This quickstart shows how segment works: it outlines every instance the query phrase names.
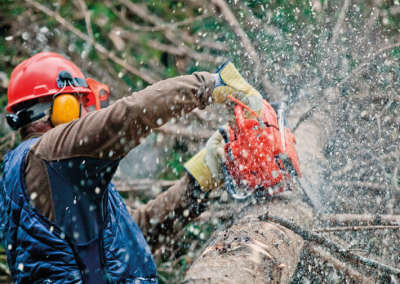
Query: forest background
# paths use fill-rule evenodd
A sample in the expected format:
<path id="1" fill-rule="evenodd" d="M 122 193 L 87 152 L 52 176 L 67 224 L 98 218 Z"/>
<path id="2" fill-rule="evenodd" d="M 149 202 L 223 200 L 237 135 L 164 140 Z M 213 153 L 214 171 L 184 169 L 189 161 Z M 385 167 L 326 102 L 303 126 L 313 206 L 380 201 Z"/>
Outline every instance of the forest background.
<path id="1" fill-rule="evenodd" d="M 311 122 L 316 130 L 303 129 L 299 135 L 305 139 L 317 139 L 318 155 L 311 151 L 312 160 L 301 165 L 318 177 L 317 187 L 328 213 L 396 215 L 399 211 L 400 190 L 398 186 L 399 108 L 400 9 L 399 0 L 311 0 L 244 1 L 238 0 L 151 0 L 147 1 L 125 0 L 93 1 L 89 0 L 23 1 L 0 0 L 0 161 L 5 153 L 20 143 L 20 137 L 5 124 L 8 84 L 11 72 L 22 61 L 39 52 L 48 51 L 58 52 L 75 63 L 86 75 L 110 86 L 112 102 L 161 80 L 198 71 L 214 72 L 222 62 L 231 59 L 245 79 L 259 90 L 266 100 L 284 100 L 290 107 L 291 122 L 294 133 L 301 130 L 301 125 Z M 126 202 L 134 208 L 164 190 L 183 174 L 182 164 L 201 148 L 212 132 L 224 122 L 224 109 L 212 106 L 205 111 L 195 111 L 183 119 L 173 120 L 146 139 L 143 146 L 133 151 L 121 165 L 115 179 Z M 184 277 L 184 273 L 209 242 L 210 236 L 233 218 L 221 189 L 211 201 L 212 214 L 204 215 L 183 230 L 170 247 L 165 247 L 155 254 L 161 283 L 176 283 Z M 400 254 L 393 231 L 383 230 L 360 234 L 353 232 L 339 233 L 334 237 L 362 253 L 399 268 Z M 342 282 L 348 276 L 327 264 L 313 272 L 306 256 L 302 256 L 294 282 L 306 279 L 312 282 L 325 280 L 334 283 Z M 0 257 L 1 282 L 10 282 L 4 252 Z"/>

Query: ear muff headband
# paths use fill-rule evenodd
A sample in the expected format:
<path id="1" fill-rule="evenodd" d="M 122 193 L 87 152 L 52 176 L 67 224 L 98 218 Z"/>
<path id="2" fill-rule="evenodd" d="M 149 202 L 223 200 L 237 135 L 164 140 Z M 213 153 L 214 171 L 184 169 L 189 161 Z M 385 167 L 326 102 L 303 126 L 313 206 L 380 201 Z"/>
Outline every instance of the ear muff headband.
<path id="1" fill-rule="evenodd" d="M 64 86 L 59 93 L 55 94 L 53 98 L 52 105 L 50 111 L 50 115 L 51 121 L 54 126 L 70 122 L 75 119 L 78 119 L 81 115 L 81 109 L 82 105 L 79 102 L 76 97 L 70 94 L 59 94 L 63 91 L 67 84 L 65 80 Z M 92 104 L 96 106 L 96 110 L 107 107 L 109 103 L 108 96 L 109 98 L 109 88 L 104 84 L 98 82 L 90 78 L 86 79 L 88 86 L 91 89 L 92 93 L 88 95 L 89 102 L 86 103 L 86 108 Z M 74 89 L 70 82 L 67 83 Z"/>
<path id="2" fill-rule="evenodd" d="M 60 94 L 55 97 L 52 102 L 51 113 L 50 117 L 52 123 L 55 127 L 61 124 L 67 123 L 71 121 L 80 117 L 80 104 L 76 98 L 76 97 L 70 94 Z"/>

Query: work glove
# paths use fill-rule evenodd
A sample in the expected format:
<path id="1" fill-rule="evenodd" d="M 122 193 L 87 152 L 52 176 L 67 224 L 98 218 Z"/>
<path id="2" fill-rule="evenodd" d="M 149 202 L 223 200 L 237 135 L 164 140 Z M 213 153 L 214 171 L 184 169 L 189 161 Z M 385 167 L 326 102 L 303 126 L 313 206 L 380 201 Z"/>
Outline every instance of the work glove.
<path id="1" fill-rule="evenodd" d="M 231 95 L 246 105 L 261 117 L 262 107 L 262 98 L 261 94 L 245 81 L 243 77 L 239 73 L 232 63 L 228 61 L 213 75 L 216 80 L 216 83 L 213 91 L 212 96 L 215 102 L 227 105 L 230 114 L 228 118 L 229 122 L 233 121 L 234 117 L 233 108 L 236 105 L 231 103 L 232 102 L 228 97 L 228 95 Z M 251 113 L 244 109 L 244 117 L 247 119 L 253 119 L 255 118 Z"/>
<path id="2" fill-rule="evenodd" d="M 196 180 L 199 183 L 200 187 L 203 191 L 207 191 L 214 190 L 218 188 L 222 185 L 224 181 L 223 176 L 221 165 L 221 161 L 225 162 L 224 149 L 225 143 L 223 138 L 219 131 L 216 131 L 209 139 L 206 144 L 204 149 L 203 149 L 193 157 L 186 163 L 185 163 L 184 167 Z M 224 126 L 225 129 L 228 130 L 228 126 Z"/>
<path id="3" fill-rule="evenodd" d="M 218 70 L 216 74 L 212 74 L 216 81 L 212 95 L 214 102 L 227 105 L 229 115 L 228 120 L 229 125 L 233 125 L 235 121 L 234 111 L 233 111 L 235 104 L 228 97 L 229 94 L 246 105 L 261 117 L 262 107 L 262 97 L 259 92 L 246 82 L 236 69 L 232 63 L 228 61 Z M 220 187 L 224 182 L 221 164 L 221 159 L 224 163 L 224 147 L 225 143 L 221 134 L 217 130 L 210 138 L 207 142 L 205 148 L 198 153 L 184 165 L 185 169 L 196 179 L 203 191 L 207 191 L 214 190 Z M 244 116 L 248 119 L 254 119 L 254 116 L 246 110 L 244 110 Z M 224 126 L 226 129 L 228 132 L 228 126 Z"/>

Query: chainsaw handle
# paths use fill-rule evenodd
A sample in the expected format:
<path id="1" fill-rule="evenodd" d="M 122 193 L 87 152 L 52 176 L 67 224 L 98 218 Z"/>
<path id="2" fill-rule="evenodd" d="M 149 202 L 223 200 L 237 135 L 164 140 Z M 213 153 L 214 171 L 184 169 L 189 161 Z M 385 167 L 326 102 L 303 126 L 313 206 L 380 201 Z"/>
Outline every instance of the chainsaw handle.
<path id="1" fill-rule="evenodd" d="M 239 103 L 235 106 L 234 110 L 236 121 L 238 127 L 243 129 L 245 124 L 245 120 L 242 107 L 251 112 L 256 118 L 258 122 L 261 129 L 265 129 L 265 126 L 261 118 L 255 112 L 245 105 L 239 101 L 230 96 L 228 96 L 230 99 L 237 103 Z"/>
<path id="2" fill-rule="evenodd" d="M 244 114 L 243 113 L 243 109 L 240 105 L 236 105 L 234 108 L 235 117 L 236 119 L 236 123 L 239 129 L 243 129 L 245 124 Z"/>

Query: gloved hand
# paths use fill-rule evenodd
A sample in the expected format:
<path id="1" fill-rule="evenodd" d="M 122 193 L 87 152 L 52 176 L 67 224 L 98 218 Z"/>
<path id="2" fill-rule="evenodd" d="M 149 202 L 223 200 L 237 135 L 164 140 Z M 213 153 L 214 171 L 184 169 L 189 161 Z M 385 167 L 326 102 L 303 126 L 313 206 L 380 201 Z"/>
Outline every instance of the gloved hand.
<path id="1" fill-rule="evenodd" d="M 254 111 L 260 116 L 262 111 L 262 98 L 261 94 L 245 81 L 243 77 L 239 73 L 234 66 L 229 60 L 213 75 L 216 80 L 216 83 L 213 91 L 212 96 L 215 102 L 228 105 L 228 109 L 232 108 L 231 100 L 228 97 L 228 95 L 232 95 L 237 99 L 242 102 Z M 254 117 L 251 113 L 244 109 L 244 114 L 245 118 L 250 119 L 254 119 Z M 228 119 L 232 122 L 232 117 Z"/>
<path id="2" fill-rule="evenodd" d="M 206 144 L 204 149 L 203 149 L 193 157 L 186 163 L 185 163 L 184 167 L 196 180 L 200 186 L 203 191 L 208 191 L 216 189 L 224 183 L 223 176 L 221 165 L 221 160 L 225 162 L 224 149 L 225 143 L 223 137 L 217 130 L 209 139 Z"/>

